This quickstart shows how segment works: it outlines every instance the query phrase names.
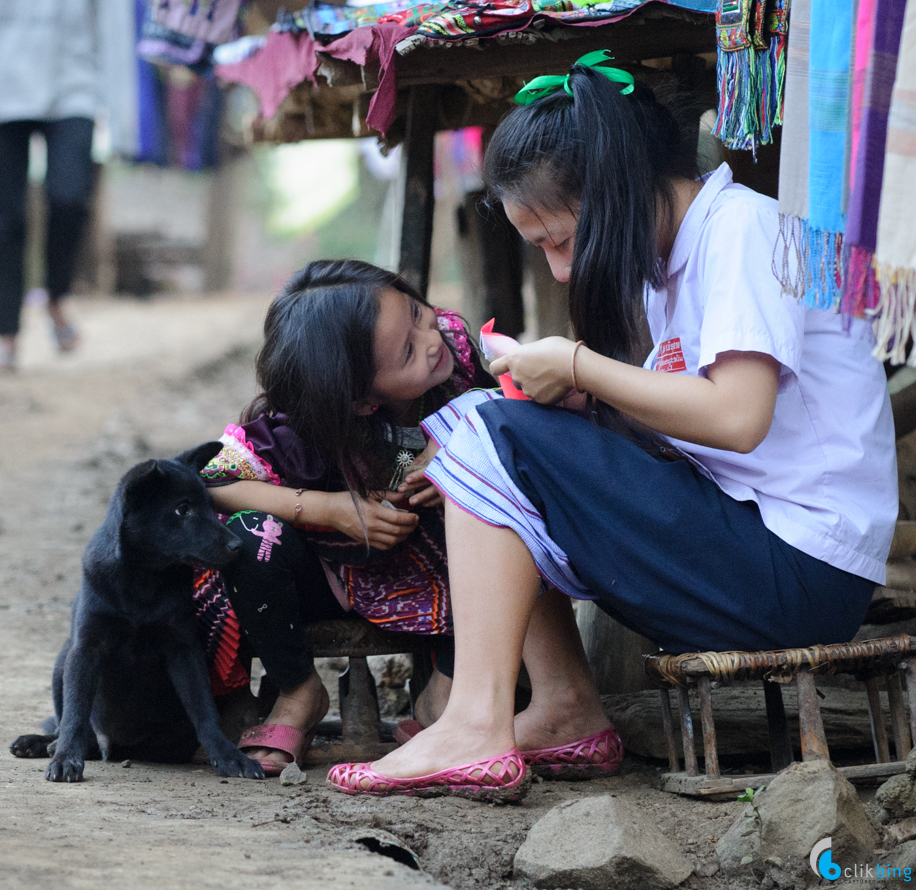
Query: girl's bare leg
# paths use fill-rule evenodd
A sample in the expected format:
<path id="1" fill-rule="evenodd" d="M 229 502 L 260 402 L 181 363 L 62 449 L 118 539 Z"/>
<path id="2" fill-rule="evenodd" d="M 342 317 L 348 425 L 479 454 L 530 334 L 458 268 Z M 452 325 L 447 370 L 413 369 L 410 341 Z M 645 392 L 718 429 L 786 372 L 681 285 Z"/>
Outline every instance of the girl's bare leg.
<path id="1" fill-rule="evenodd" d="M 428 683 L 417 698 L 414 708 L 415 718 L 425 727 L 429 727 L 440 718 L 446 708 L 452 685 L 452 680 L 435 668 Z"/>
<path id="2" fill-rule="evenodd" d="M 450 584 L 456 638 L 455 675 L 446 710 L 435 724 L 372 766 L 380 774 L 393 777 L 415 777 L 506 753 L 515 748 L 514 719 L 514 694 L 528 622 L 537 600 L 540 579 L 528 550 L 513 531 L 486 525 L 448 501 L 445 506 Z"/>
<path id="3" fill-rule="evenodd" d="M 531 681 L 532 697 L 529 707 L 515 717 L 515 732 L 519 747 L 522 751 L 559 746 L 574 742 L 607 728 L 611 724 L 605 714 L 586 659 L 569 597 L 553 588 L 539 597 L 529 624 L 523 652 L 524 661 Z"/>

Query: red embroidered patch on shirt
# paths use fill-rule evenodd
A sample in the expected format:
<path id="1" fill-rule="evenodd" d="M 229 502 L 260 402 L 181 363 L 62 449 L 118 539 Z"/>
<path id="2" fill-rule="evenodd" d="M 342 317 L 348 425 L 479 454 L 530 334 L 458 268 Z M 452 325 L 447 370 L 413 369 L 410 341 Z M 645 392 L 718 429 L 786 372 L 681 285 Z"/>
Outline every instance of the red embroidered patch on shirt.
<path id="1" fill-rule="evenodd" d="M 672 338 L 661 343 L 658 350 L 655 367 L 656 370 L 664 372 L 675 372 L 686 371 L 686 365 L 683 352 L 681 346 L 680 338 Z"/>

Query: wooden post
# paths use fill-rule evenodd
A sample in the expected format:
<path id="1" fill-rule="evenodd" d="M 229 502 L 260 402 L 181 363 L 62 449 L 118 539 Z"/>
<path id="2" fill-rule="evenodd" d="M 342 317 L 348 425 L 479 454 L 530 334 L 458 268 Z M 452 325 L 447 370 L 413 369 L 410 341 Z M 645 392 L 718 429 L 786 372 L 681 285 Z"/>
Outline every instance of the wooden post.
<path id="1" fill-rule="evenodd" d="M 867 701 L 876 758 L 876 763 L 890 763 L 890 754 L 888 740 L 881 707 L 877 678 L 873 676 L 866 680 Z"/>
<path id="2" fill-rule="evenodd" d="M 474 191 L 467 194 L 458 211 L 458 227 L 464 298 L 463 313 L 472 331 L 476 331 L 491 318 L 496 318 L 496 331 L 515 338 L 524 331 L 525 323 L 522 296 L 522 241 L 516 230 L 510 224 L 501 206 L 487 207 L 484 191 Z"/>
<path id="3" fill-rule="evenodd" d="M 374 744 L 380 742 L 380 718 L 376 685 L 368 666 L 366 658 L 361 656 L 350 656 L 348 668 L 339 675 L 339 695 L 343 742 L 347 744 Z"/>
<path id="4" fill-rule="evenodd" d="M 709 677 L 704 675 L 698 678 L 698 692 L 700 703 L 701 721 L 703 736 L 705 773 L 707 777 L 718 778 L 720 775 L 711 697 L 711 682 Z"/>
<path id="5" fill-rule="evenodd" d="M 829 753 L 820 712 L 816 689 L 813 677 L 807 668 L 801 668 L 796 677 L 796 681 L 802 757 L 803 761 L 822 760 L 829 760 Z"/>
<path id="6" fill-rule="evenodd" d="M 895 754 L 897 760 L 905 760 L 911 749 L 911 742 L 901 684 L 900 672 L 895 672 L 886 678 L 890 710 L 895 743 Z"/>
<path id="7" fill-rule="evenodd" d="M 600 693 L 611 694 L 640 691 L 656 688 L 656 684 L 646 676 L 643 664 L 644 656 L 658 652 L 658 647 L 618 623 L 590 601 L 580 601 L 577 611 L 577 621 L 588 661 Z"/>
<path id="8" fill-rule="evenodd" d="M 434 201 L 434 158 L 435 136 L 438 119 L 438 89 L 434 84 L 411 86 L 408 98 L 406 132 L 403 149 L 404 200 L 401 230 L 399 270 L 402 276 L 425 297 L 429 281 Z"/>
<path id="9" fill-rule="evenodd" d="M 203 252 L 204 290 L 209 293 L 228 290 L 231 286 L 233 275 L 233 259 L 235 255 L 235 236 L 237 209 L 235 181 L 235 163 L 231 157 L 222 159 L 210 177 L 207 211 L 207 229 Z"/>
<path id="10" fill-rule="evenodd" d="M 659 691 L 661 699 L 662 718 L 669 763 L 669 772 L 674 773 L 678 772 L 679 766 L 679 761 L 673 727 L 673 718 L 669 690 L 662 687 Z"/>
<path id="11" fill-rule="evenodd" d="M 906 686 L 909 709 L 910 731 L 911 737 L 916 743 L 916 657 L 910 656 L 905 661 Z"/>
<path id="12" fill-rule="evenodd" d="M 794 758 L 792 745 L 787 723 L 782 693 L 782 689 L 780 684 L 764 679 L 763 684 L 767 717 L 771 758 L 771 765 L 773 772 L 778 772 L 790 765 Z"/>
<path id="13" fill-rule="evenodd" d="M 681 726 L 685 764 L 685 770 L 688 776 L 693 777 L 699 775 L 698 767 L 694 744 L 694 733 L 688 691 L 685 687 L 678 687 Z"/>

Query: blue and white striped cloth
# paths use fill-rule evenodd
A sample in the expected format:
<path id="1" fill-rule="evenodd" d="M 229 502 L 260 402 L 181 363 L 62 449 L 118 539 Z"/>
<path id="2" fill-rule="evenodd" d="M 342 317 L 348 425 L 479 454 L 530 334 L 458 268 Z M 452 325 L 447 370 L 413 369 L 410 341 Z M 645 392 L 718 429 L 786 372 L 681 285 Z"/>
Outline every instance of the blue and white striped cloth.
<path id="1" fill-rule="evenodd" d="M 518 534 L 531 553 L 539 573 L 546 582 L 574 598 L 587 599 L 595 598 L 576 576 L 564 551 L 549 537 L 544 520 L 503 467 L 485 424 L 478 412 L 478 406 L 502 396 L 495 390 L 472 390 L 460 396 L 421 423 L 441 449 L 424 474 L 455 504 L 489 525 L 510 528 Z"/>

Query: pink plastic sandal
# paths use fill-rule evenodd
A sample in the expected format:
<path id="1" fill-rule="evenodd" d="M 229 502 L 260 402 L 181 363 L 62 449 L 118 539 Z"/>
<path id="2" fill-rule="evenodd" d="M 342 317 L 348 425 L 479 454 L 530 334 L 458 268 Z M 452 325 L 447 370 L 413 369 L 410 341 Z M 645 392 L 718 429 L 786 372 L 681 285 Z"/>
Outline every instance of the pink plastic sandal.
<path id="1" fill-rule="evenodd" d="M 423 725 L 417 720 L 403 720 L 398 723 L 393 734 L 395 740 L 400 746 L 406 743 L 424 729 Z"/>
<path id="2" fill-rule="evenodd" d="M 505 754 L 423 776 L 408 778 L 387 777 L 374 771 L 369 763 L 338 764 L 330 770 L 327 779 L 328 787 L 348 794 L 364 794 L 375 796 L 401 795 L 428 797 L 451 795 L 485 802 L 504 803 L 521 800 L 530 790 L 531 776 L 519 751 L 515 749 Z"/>
<path id="3" fill-rule="evenodd" d="M 238 747 L 243 751 L 247 748 L 269 748 L 288 755 L 290 759 L 282 763 L 269 760 L 258 760 L 266 776 L 279 776 L 287 765 L 293 762 L 300 766 L 310 746 L 315 733 L 313 729 L 308 735 L 293 727 L 279 724 L 262 724 L 245 730 L 240 739 Z"/>
<path id="4" fill-rule="evenodd" d="M 623 758 L 623 748 L 621 740 L 614 727 L 610 727 L 570 744 L 549 748 L 525 751 L 521 753 L 529 768 L 536 774 L 545 778 L 570 781 L 606 777 L 617 771 Z"/>

